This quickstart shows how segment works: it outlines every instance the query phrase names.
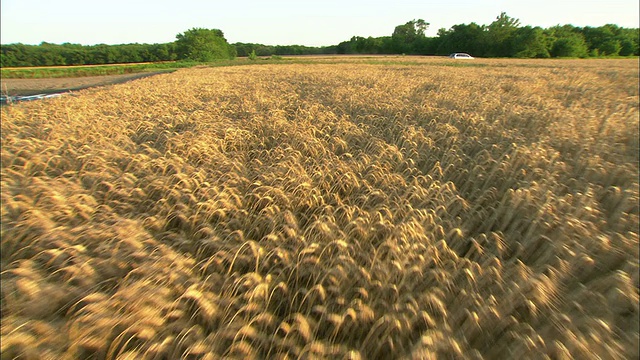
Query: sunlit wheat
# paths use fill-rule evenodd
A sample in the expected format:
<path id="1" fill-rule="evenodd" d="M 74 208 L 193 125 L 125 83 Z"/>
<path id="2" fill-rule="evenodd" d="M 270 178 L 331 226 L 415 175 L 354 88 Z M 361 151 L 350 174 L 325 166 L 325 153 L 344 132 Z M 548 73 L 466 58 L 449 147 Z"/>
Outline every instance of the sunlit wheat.
<path id="1" fill-rule="evenodd" d="M 445 358 L 638 358 L 639 330 L 638 63 L 631 60 L 568 60 L 556 61 L 479 59 L 461 67 L 437 59 L 416 58 L 385 64 L 354 58 L 339 64 L 282 64 L 188 69 L 107 88 L 84 90 L 72 96 L 2 107 L 1 200 L 2 356 L 9 358 L 203 359 L 252 358 L 440 359 Z"/>

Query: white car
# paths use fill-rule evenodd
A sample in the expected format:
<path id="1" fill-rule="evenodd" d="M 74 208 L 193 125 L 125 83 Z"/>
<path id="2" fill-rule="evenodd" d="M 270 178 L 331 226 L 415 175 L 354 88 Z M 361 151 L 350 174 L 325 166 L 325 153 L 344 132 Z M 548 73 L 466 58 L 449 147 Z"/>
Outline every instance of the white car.
<path id="1" fill-rule="evenodd" d="M 472 56 L 466 53 L 453 53 L 449 55 L 450 58 L 455 59 L 474 59 Z"/>

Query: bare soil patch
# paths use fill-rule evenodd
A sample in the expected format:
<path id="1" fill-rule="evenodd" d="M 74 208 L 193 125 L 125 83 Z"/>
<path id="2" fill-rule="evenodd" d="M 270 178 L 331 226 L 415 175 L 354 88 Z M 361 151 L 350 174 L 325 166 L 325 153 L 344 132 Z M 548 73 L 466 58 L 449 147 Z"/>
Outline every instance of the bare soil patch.
<path id="1" fill-rule="evenodd" d="M 154 72 L 149 72 L 129 74 L 80 77 L 58 78 L 19 79 L 1 79 L 1 91 L 3 95 L 18 96 L 26 96 L 40 94 L 47 94 L 78 90 L 92 87 L 109 85 L 121 83 L 154 75 L 167 72 L 165 71 L 158 71 Z"/>

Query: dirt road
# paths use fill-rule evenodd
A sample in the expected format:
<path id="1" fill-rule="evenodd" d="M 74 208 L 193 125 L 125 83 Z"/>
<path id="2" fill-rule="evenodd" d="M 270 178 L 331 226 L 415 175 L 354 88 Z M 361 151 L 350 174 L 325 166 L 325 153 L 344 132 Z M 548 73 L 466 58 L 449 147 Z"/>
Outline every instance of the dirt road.
<path id="1" fill-rule="evenodd" d="M 40 94 L 47 94 L 77 90 L 92 87 L 108 85 L 120 83 L 158 74 L 163 72 L 145 72 L 132 74 L 79 77 L 71 78 L 53 78 L 31 79 L 1 79 L 0 84 L 0 91 L 2 95 L 19 96 L 24 96 Z"/>

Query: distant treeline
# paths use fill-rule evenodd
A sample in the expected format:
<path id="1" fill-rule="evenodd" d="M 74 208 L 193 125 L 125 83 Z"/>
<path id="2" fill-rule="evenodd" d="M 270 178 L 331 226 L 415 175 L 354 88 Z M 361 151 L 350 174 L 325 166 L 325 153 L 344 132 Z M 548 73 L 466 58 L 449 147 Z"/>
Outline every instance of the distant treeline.
<path id="1" fill-rule="evenodd" d="M 180 48 L 175 42 L 162 44 L 146 44 L 100 45 L 86 46 L 67 43 L 60 45 L 43 42 L 39 45 L 13 44 L 1 45 L 1 67 L 10 67 L 100 64 L 151 62 L 182 60 L 187 60 L 190 56 L 180 54 Z M 312 47 L 297 45 L 277 46 L 237 43 L 231 45 L 231 56 L 249 56 L 253 50 L 257 56 L 288 55 L 337 54 L 337 46 L 323 47 Z M 225 59 L 228 56 L 220 56 Z"/>
<path id="2" fill-rule="evenodd" d="M 421 19 L 410 21 L 403 25 L 397 25 L 391 36 L 375 37 L 356 36 L 335 46 L 315 47 L 296 45 L 268 45 L 248 43 L 228 44 L 221 30 L 193 29 L 178 35 L 175 42 L 160 44 L 93 45 L 89 46 L 67 43 L 59 45 L 44 42 L 39 45 L 9 44 L 1 46 L 0 63 L 2 67 L 99 64 L 148 62 L 183 60 L 208 60 L 238 56 L 250 56 L 254 51 L 256 56 L 286 55 L 352 54 L 387 54 L 446 55 L 453 52 L 466 52 L 479 57 L 510 57 L 533 58 L 566 57 L 639 56 L 639 29 L 624 28 L 611 24 L 598 27 L 578 27 L 570 25 L 560 25 L 548 28 L 521 26 L 518 20 L 501 13 L 490 25 L 479 25 L 475 23 L 455 25 L 449 29 L 440 29 L 435 37 L 426 37 L 425 32 L 429 24 Z M 203 43 L 196 38 L 205 38 L 207 42 L 206 48 L 193 49 Z"/>
<path id="3" fill-rule="evenodd" d="M 43 42 L 39 45 L 10 44 L 1 46 L 1 63 L 3 67 L 40 66 L 67 65 L 104 64 L 168 61 L 177 60 L 176 43 L 148 44 L 98 45 L 88 46 L 66 43 L 60 45 Z"/>
<path id="4" fill-rule="evenodd" d="M 355 36 L 337 46 L 338 54 L 402 54 L 427 55 L 445 55 L 455 52 L 466 52 L 479 57 L 509 57 L 532 58 L 569 57 L 630 56 L 639 56 L 639 29 L 624 28 L 610 24 L 598 27 L 578 27 L 570 25 L 559 25 L 545 29 L 540 27 L 520 26 L 519 20 L 502 13 L 489 25 L 479 25 L 475 23 L 455 25 L 449 29 L 440 29 L 435 37 L 427 37 L 423 34 L 429 24 L 421 20 L 414 20 L 396 27 L 391 36 L 372 38 L 367 38 Z"/>
<path id="5" fill-rule="evenodd" d="M 238 56 L 249 56 L 254 50 L 257 57 L 258 56 L 287 55 L 314 55 L 333 54 L 337 54 L 337 46 L 313 47 L 298 45 L 267 45 L 251 43 L 236 43 L 234 44 Z"/>

